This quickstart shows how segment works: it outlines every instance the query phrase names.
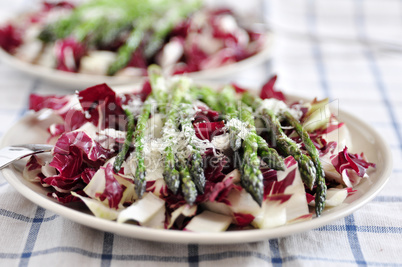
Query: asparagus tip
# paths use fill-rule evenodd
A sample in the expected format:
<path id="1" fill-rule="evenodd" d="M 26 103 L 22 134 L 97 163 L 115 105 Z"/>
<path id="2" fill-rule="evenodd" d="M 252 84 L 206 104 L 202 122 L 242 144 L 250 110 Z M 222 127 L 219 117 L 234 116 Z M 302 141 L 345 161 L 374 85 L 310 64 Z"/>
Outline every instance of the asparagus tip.
<path id="1" fill-rule="evenodd" d="M 143 172 L 141 172 L 137 175 L 137 179 L 135 181 L 135 191 L 138 197 L 141 199 L 145 191 L 146 187 L 146 182 L 145 178 L 146 174 L 144 170 Z"/>

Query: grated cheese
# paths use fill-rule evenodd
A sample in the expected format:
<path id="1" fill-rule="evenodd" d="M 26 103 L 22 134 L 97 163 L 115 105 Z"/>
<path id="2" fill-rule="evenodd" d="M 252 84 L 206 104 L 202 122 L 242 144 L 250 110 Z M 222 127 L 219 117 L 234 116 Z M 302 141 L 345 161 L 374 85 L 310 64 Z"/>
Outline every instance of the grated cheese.
<path id="1" fill-rule="evenodd" d="M 247 138 L 250 133 L 250 128 L 249 128 L 247 123 L 243 122 L 236 118 L 233 118 L 228 121 L 226 125 L 228 128 L 232 128 L 231 127 L 235 128 L 240 131 L 239 132 L 238 135 L 244 140 Z"/>
<path id="2" fill-rule="evenodd" d="M 283 102 L 283 101 L 272 98 L 269 99 L 264 99 L 262 102 L 261 106 L 258 108 L 257 113 L 261 113 L 262 109 L 266 109 L 270 110 L 277 116 L 279 116 L 286 111 L 291 112 L 292 116 L 299 120 L 303 113 L 299 110 L 294 108 L 289 108 L 286 103 Z"/>

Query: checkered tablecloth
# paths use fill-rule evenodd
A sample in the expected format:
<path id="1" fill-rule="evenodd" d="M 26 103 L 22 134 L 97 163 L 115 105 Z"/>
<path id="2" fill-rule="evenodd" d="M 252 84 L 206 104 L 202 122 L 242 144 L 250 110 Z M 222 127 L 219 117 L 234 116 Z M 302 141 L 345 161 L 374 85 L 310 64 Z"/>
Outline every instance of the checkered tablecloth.
<path id="1" fill-rule="evenodd" d="M 73 222 L 31 203 L 21 195 L 0 176 L 0 266 L 218 266 L 402 266 L 402 45 L 402 0 L 271 0 L 259 2 L 268 23 L 276 34 L 272 60 L 243 75 L 239 82 L 253 86 L 263 83 L 272 72 L 278 74 L 278 87 L 286 92 L 311 97 L 328 97 L 339 100 L 340 107 L 365 121 L 378 130 L 386 139 L 393 153 L 394 167 L 390 181 L 376 198 L 352 214 L 323 227 L 287 237 L 252 243 L 225 245 L 169 244 L 137 240 L 95 230 Z M 69 89 L 21 73 L 0 62 L 0 135 L 4 134 L 26 111 L 28 95 L 32 93 L 72 93 Z M 10 17 L 31 1 L 13 1 L 0 0 L 0 17 Z"/>

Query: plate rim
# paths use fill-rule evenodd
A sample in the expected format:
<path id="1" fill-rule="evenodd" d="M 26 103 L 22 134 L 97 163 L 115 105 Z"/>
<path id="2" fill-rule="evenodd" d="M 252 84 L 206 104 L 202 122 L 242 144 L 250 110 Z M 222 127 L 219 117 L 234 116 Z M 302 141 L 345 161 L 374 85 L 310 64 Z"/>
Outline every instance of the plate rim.
<path id="1" fill-rule="evenodd" d="M 344 120 L 353 122 L 360 125 L 373 136 L 376 142 L 376 146 L 380 146 L 382 152 L 384 164 L 380 170 L 377 182 L 366 191 L 361 197 L 339 210 L 321 217 L 306 221 L 280 226 L 275 228 L 265 229 L 241 230 L 218 233 L 197 233 L 184 231 L 148 228 L 140 226 L 128 224 L 120 224 L 114 221 L 110 221 L 93 216 L 55 202 L 24 185 L 17 176 L 16 173 L 21 174 L 11 165 L 1 171 L 4 177 L 13 187 L 17 191 L 30 201 L 63 217 L 80 224 L 103 231 L 110 232 L 123 236 L 139 239 L 157 242 L 193 244 L 232 244 L 258 241 L 287 236 L 318 228 L 338 219 L 343 218 L 360 208 L 369 202 L 382 190 L 389 180 L 392 172 L 393 166 L 392 154 L 389 146 L 379 132 L 367 123 L 350 113 L 340 109 L 338 115 Z M 3 136 L 0 141 L 0 148 L 8 145 L 6 142 L 7 137 L 12 134 L 12 129 L 20 123 L 34 115 L 34 113 L 26 115 L 16 122 Z M 293 94 L 287 94 L 287 97 L 301 99 L 307 99 Z"/>

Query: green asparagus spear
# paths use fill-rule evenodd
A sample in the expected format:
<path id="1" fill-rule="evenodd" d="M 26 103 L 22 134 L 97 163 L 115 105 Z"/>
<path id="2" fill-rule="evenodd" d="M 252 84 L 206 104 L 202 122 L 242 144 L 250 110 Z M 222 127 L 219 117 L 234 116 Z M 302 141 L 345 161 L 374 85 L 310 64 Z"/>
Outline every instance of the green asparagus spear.
<path id="1" fill-rule="evenodd" d="M 278 119 L 274 113 L 270 110 L 264 108 L 262 111 L 262 115 L 266 119 L 268 124 L 271 131 L 271 137 L 276 146 L 283 155 L 288 156 L 293 156 L 298 163 L 302 179 L 304 183 L 308 188 L 312 189 L 315 183 L 316 177 L 316 169 L 313 163 L 309 157 L 302 153 L 302 152 L 295 142 L 285 135 L 282 130 L 281 125 Z"/>
<path id="2" fill-rule="evenodd" d="M 186 17 L 192 12 L 196 10 L 200 7 L 201 1 L 181 1 L 174 6 L 170 8 L 167 12 L 164 12 L 163 16 L 159 20 L 154 23 L 153 32 L 151 39 L 145 48 L 145 51 L 144 51 L 146 58 L 150 58 L 158 51 L 163 44 L 166 37 L 178 23 Z"/>
<path id="3" fill-rule="evenodd" d="M 254 124 L 254 120 L 251 108 L 243 104 L 241 111 L 241 121 L 248 123 L 249 131 L 243 142 L 243 160 L 241 168 L 241 181 L 243 188 L 245 188 L 247 192 L 249 192 L 255 201 L 261 206 L 262 204 L 264 188 L 263 182 L 263 178 L 262 174 L 260 170 L 260 160 L 257 155 L 258 147 L 257 135 L 255 129 Z"/>
<path id="4" fill-rule="evenodd" d="M 165 81 L 162 75 L 162 69 L 158 66 L 153 64 L 149 66 L 147 70 L 149 79 L 152 89 L 153 94 L 158 105 L 159 112 L 162 114 L 166 114 L 166 108 L 168 96 L 168 92 Z"/>
<path id="5" fill-rule="evenodd" d="M 204 166 L 201 154 L 197 149 L 193 146 L 194 151 L 191 157 L 191 163 L 190 172 L 193 180 L 197 188 L 200 192 L 202 194 L 204 193 L 205 179 L 204 170 Z"/>
<path id="6" fill-rule="evenodd" d="M 87 33 L 82 40 L 89 46 L 93 46 L 100 50 L 108 49 L 114 46 L 123 40 L 124 36 L 130 33 L 133 27 L 133 19 L 129 16 L 121 16 L 117 18 L 110 18 L 105 15 L 102 17 L 92 19 L 93 27 L 89 28 L 88 29 Z M 76 28 L 74 31 L 74 35 L 76 36 L 80 35 Z M 82 23 L 85 24 L 85 22 Z M 79 37 L 76 38 L 79 39 Z"/>
<path id="7" fill-rule="evenodd" d="M 165 150 L 165 165 L 163 175 L 163 177 L 166 183 L 168 188 L 174 193 L 172 194 L 176 194 L 180 184 L 180 175 L 178 171 L 175 167 L 175 160 L 176 162 L 175 156 L 173 150 L 171 146 L 167 146 Z"/>
<path id="8" fill-rule="evenodd" d="M 182 182 L 181 187 L 183 195 L 187 203 L 191 205 L 195 202 L 197 195 L 197 193 L 196 186 L 191 178 L 190 172 L 188 166 L 186 166 L 184 162 L 180 162 L 179 166 L 178 167 L 180 175 L 180 177 Z"/>
<path id="9" fill-rule="evenodd" d="M 265 163 L 266 163 L 269 168 L 276 170 L 285 170 L 285 166 L 283 158 L 282 158 L 274 148 L 269 147 L 265 139 L 257 134 L 258 154 Z"/>
<path id="10" fill-rule="evenodd" d="M 128 122 L 127 125 L 127 132 L 124 144 L 122 149 L 118 154 L 116 157 L 114 164 L 114 168 L 115 174 L 119 172 L 127 154 L 129 150 L 130 145 L 131 145 L 135 128 L 134 120 L 134 116 L 128 109 L 124 109 L 125 113 L 127 117 Z"/>
<path id="11" fill-rule="evenodd" d="M 252 107 L 255 110 L 257 110 L 260 106 L 262 103 L 262 99 L 253 95 L 249 92 L 246 92 L 242 94 L 241 101 L 247 105 Z"/>
<path id="12" fill-rule="evenodd" d="M 317 185 L 315 201 L 315 207 L 316 215 L 319 217 L 325 205 L 326 194 L 327 188 L 325 182 L 325 173 L 319 159 L 319 155 L 317 149 L 314 145 L 308 133 L 303 128 L 299 121 L 294 118 L 287 110 L 284 114 L 286 119 L 294 128 L 299 136 L 301 137 L 306 149 L 308 152 L 316 168 L 317 172 L 316 185 Z"/>
<path id="13" fill-rule="evenodd" d="M 69 36 L 73 30 L 80 22 L 81 21 L 79 16 L 75 14 L 73 14 L 65 18 L 61 19 L 56 22 L 55 23 L 46 25 L 43 29 L 38 35 L 38 39 L 45 43 L 48 43 L 56 41 L 58 39 L 63 39 Z"/>
<path id="14" fill-rule="evenodd" d="M 146 175 L 146 171 L 144 159 L 144 143 L 145 131 L 152 107 L 152 104 L 154 101 L 152 97 L 148 97 L 144 104 L 142 108 L 141 114 L 137 122 L 137 126 L 135 132 L 135 154 L 137 163 L 136 166 L 136 172 L 134 178 L 134 183 L 136 186 L 136 192 L 140 199 L 145 191 L 146 185 L 146 181 L 145 179 Z"/>
<path id="15" fill-rule="evenodd" d="M 97 42 L 101 41 L 103 45 L 113 42 L 119 33 L 121 28 L 132 24 L 133 21 L 140 17 L 145 17 L 154 10 L 161 8 L 155 5 L 150 1 L 145 0 L 137 1 L 113 0 L 115 1 L 105 0 L 93 0 L 82 4 L 73 9 L 69 15 L 51 24 L 45 26 L 38 36 L 40 40 L 46 43 L 53 42 L 59 39 L 63 39 L 72 34 L 80 41 L 87 39 L 89 33 L 95 33 L 100 36 L 93 37 Z M 105 19 L 113 13 L 119 14 L 118 19 Z M 98 14 L 94 16 L 88 16 L 88 14 Z M 101 27 L 102 33 L 97 32 Z"/>
<path id="16" fill-rule="evenodd" d="M 217 111 L 221 111 L 221 106 L 220 106 L 218 101 L 219 95 L 217 91 L 207 86 L 203 86 L 201 87 L 192 87 L 191 90 L 192 92 L 195 96 L 195 98 L 200 100 L 206 104 L 210 109 Z"/>
<path id="17" fill-rule="evenodd" d="M 118 49 L 117 56 L 116 60 L 109 66 L 107 74 L 109 75 L 113 75 L 123 68 L 127 66 L 127 65 L 131 59 L 133 52 L 138 48 L 142 41 L 146 31 L 151 25 L 152 21 L 148 16 L 148 18 L 141 20 L 132 31 L 125 44 Z"/>
<path id="18" fill-rule="evenodd" d="M 116 60 L 109 67 L 107 74 L 113 75 L 126 66 L 130 62 L 132 55 L 142 42 L 145 46 L 145 54 L 146 58 L 150 58 L 159 50 L 167 36 L 171 32 L 175 25 L 201 6 L 202 1 L 196 0 L 189 0 L 174 1 L 164 0 L 156 2 L 149 0 L 134 0 L 130 1 L 122 0 L 93 0 L 80 5 L 73 9 L 71 14 L 55 23 L 47 25 L 39 34 L 38 38 L 45 43 L 53 42 L 59 39 L 63 39 L 73 35 L 78 42 L 84 42 L 88 45 L 96 45 L 105 46 L 114 42 L 122 32 L 132 30 L 125 44 L 118 49 Z M 150 38 L 144 38 L 146 34 Z M 133 28 L 133 22 L 136 26 Z"/>
<path id="19" fill-rule="evenodd" d="M 248 133 L 243 142 L 243 162 L 241 168 L 241 179 L 242 185 L 251 195 L 256 202 L 260 205 L 262 204 L 263 196 L 263 190 L 262 174 L 260 170 L 260 160 L 258 157 L 258 150 L 263 155 L 266 162 L 276 169 L 284 169 L 283 159 L 278 155 L 274 149 L 270 149 L 264 139 L 263 139 L 257 135 L 254 123 L 254 117 L 252 114 L 252 109 L 244 104 L 241 112 L 239 122 L 243 125 L 230 125 L 230 141 L 232 149 L 235 150 L 241 146 L 236 145 L 236 141 L 241 144 L 241 138 L 239 133 L 243 130 L 241 127 L 247 127 Z M 234 89 L 231 87 L 225 87 L 221 93 L 219 102 L 226 116 L 231 119 L 238 117 L 238 112 L 236 108 L 236 102 Z"/>
<path id="20" fill-rule="evenodd" d="M 285 165 L 283 159 L 274 148 L 270 148 L 264 138 L 258 135 L 256 130 L 255 125 L 254 117 L 252 113 L 252 109 L 247 105 L 243 104 L 242 106 L 241 113 L 242 122 L 247 124 L 250 132 L 255 135 L 256 140 L 258 147 L 257 153 L 261 158 L 268 166 L 269 168 L 277 170 L 285 170 Z"/>
<path id="21" fill-rule="evenodd" d="M 190 161 L 190 166 L 189 168 L 192 179 L 196 186 L 198 190 L 202 193 L 204 192 L 205 180 L 204 169 L 202 157 L 199 148 L 195 145 L 194 140 L 197 138 L 192 123 L 192 116 L 188 115 L 192 113 L 193 107 L 187 100 L 182 104 L 183 108 L 181 108 L 181 127 L 185 137 L 187 138 L 187 141 L 192 150 Z"/>
<path id="22" fill-rule="evenodd" d="M 74 28 L 72 33 L 78 42 L 82 42 L 89 37 L 90 34 L 94 34 L 101 29 L 100 28 L 104 25 L 102 25 L 106 18 L 100 17 L 97 18 L 88 20 L 82 22 Z"/>
<path id="23" fill-rule="evenodd" d="M 108 69 L 108 75 L 113 75 L 126 66 L 129 62 L 131 60 L 132 54 L 139 46 L 146 32 L 153 28 L 153 33 L 151 36 L 150 41 L 146 43 L 144 52 L 146 57 L 149 58 L 153 56 L 163 43 L 165 38 L 177 23 L 189 14 L 198 8 L 200 3 L 199 1 L 180 1 L 179 3 L 169 2 L 165 8 L 155 8 L 154 13 L 140 18 L 138 22 L 127 41 L 123 46 L 119 48 L 117 58 Z"/>
<path id="24" fill-rule="evenodd" d="M 238 111 L 236 105 L 236 93 L 233 87 L 229 85 L 223 88 L 219 95 L 219 99 L 218 100 L 221 107 L 221 110 L 223 110 L 225 115 L 228 119 L 237 118 L 238 118 Z"/>
<path id="25" fill-rule="evenodd" d="M 260 112 L 264 119 L 270 131 L 270 136 L 273 142 L 276 146 L 281 154 L 285 156 L 293 156 L 298 163 L 302 179 L 304 183 L 308 188 L 312 189 L 315 183 L 316 177 L 316 169 L 313 162 L 308 156 L 304 155 L 300 149 L 295 142 L 285 135 L 286 134 L 282 131 L 282 127 L 279 120 L 275 114 L 270 110 L 265 108 L 261 108 Z M 254 109 L 259 109 L 262 104 L 262 99 L 254 96 L 249 93 L 244 93 L 242 97 L 242 101 L 247 104 L 252 105 Z"/>
<path id="26" fill-rule="evenodd" d="M 165 166 L 163 175 L 167 185 L 170 190 L 175 194 L 176 194 L 180 184 L 179 173 L 175 167 L 175 156 L 173 150 L 174 142 L 173 137 L 168 134 L 173 131 L 177 131 L 178 127 L 177 118 L 178 114 L 177 109 L 183 98 L 189 89 L 190 85 L 189 80 L 183 78 L 179 80 L 178 84 L 174 86 L 171 96 L 169 109 L 168 109 L 166 122 L 162 130 L 166 139 L 167 145 L 165 149 Z"/>
<path id="27" fill-rule="evenodd" d="M 138 119 L 136 129 L 134 126 L 134 118 L 132 113 L 127 110 L 125 110 L 129 121 L 126 139 L 122 150 L 118 155 L 115 162 L 114 167 L 115 172 L 119 171 L 127 153 L 130 145 L 132 141 L 134 134 L 135 142 L 136 170 L 134 177 L 134 182 L 136 186 L 136 192 L 139 197 L 141 197 L 145 191 L 146 183 L 145 178 L 146 174 L 144 151 L 144 143 L 145 131 L 147 124 L 153 105 L 156 102 L 154 97 L 160 95 L 158 88 L 155 88 L 151 96 L 146 99 L 143 105 L 141 113 Z M 174 163 L 174 157 L 173 160 Z"/>
<path id="28" fill-rule="evenodd" d="M 238 118 L 238 113 L 236 105 L 236 94 L 234 88 L 231 86 L 225 86 L 221 92 L 218 99 L 221 110 L 223 110 L 226 117 L 228 121 L 232 119 Z M 230 130 L 229 135 L 229 139 L 230 145 L 233 151 L 237 151 L 241 146 L 241 138 L 239 135 L 242 126 L 237 127 L 232 125 L 229 129 Z"/>
<path id="29" fill-rule="evenodd" d="M 192 117 L 190 116 L 192 107 L 191 103 L 191 99 L 187 99 L 186 93 L 189 91 L 190 85 L 187 79 L 181 79 L 178 84 L 174 89 L 172 93 L 172 98 L 169 109 L 166 123 L 166 127 L 172 127 L 176 130 L 178 125 L 176 116 L 180 115 L 181 127 L 189 146 L 193 148 L 191 159 L 189 160 L 181 155 L 177 157 L 173 156 L 172 144 L 165 148 L 166 158 L 164 177 L 169 189 L 175 193 L 177 190 L 181 179 L 181 188 L 186 202 L 192 205 L 194 202 L 198 193 L 196 187 L 202 194 L 204 190 L 205 179 L 201 154 L 193 142 L 196 137 L 191 121 Z M 173 159 L 178 163 L 175 168 L 170 168 L 174 163 Z M 179 173 L 180 180 L 177 179 L 177 173 Z M 152 78 L 156 78 L 151 76 L 151 82 L 152 84 Z M 173 117 L 174 119 L 172 124 Z"/>

